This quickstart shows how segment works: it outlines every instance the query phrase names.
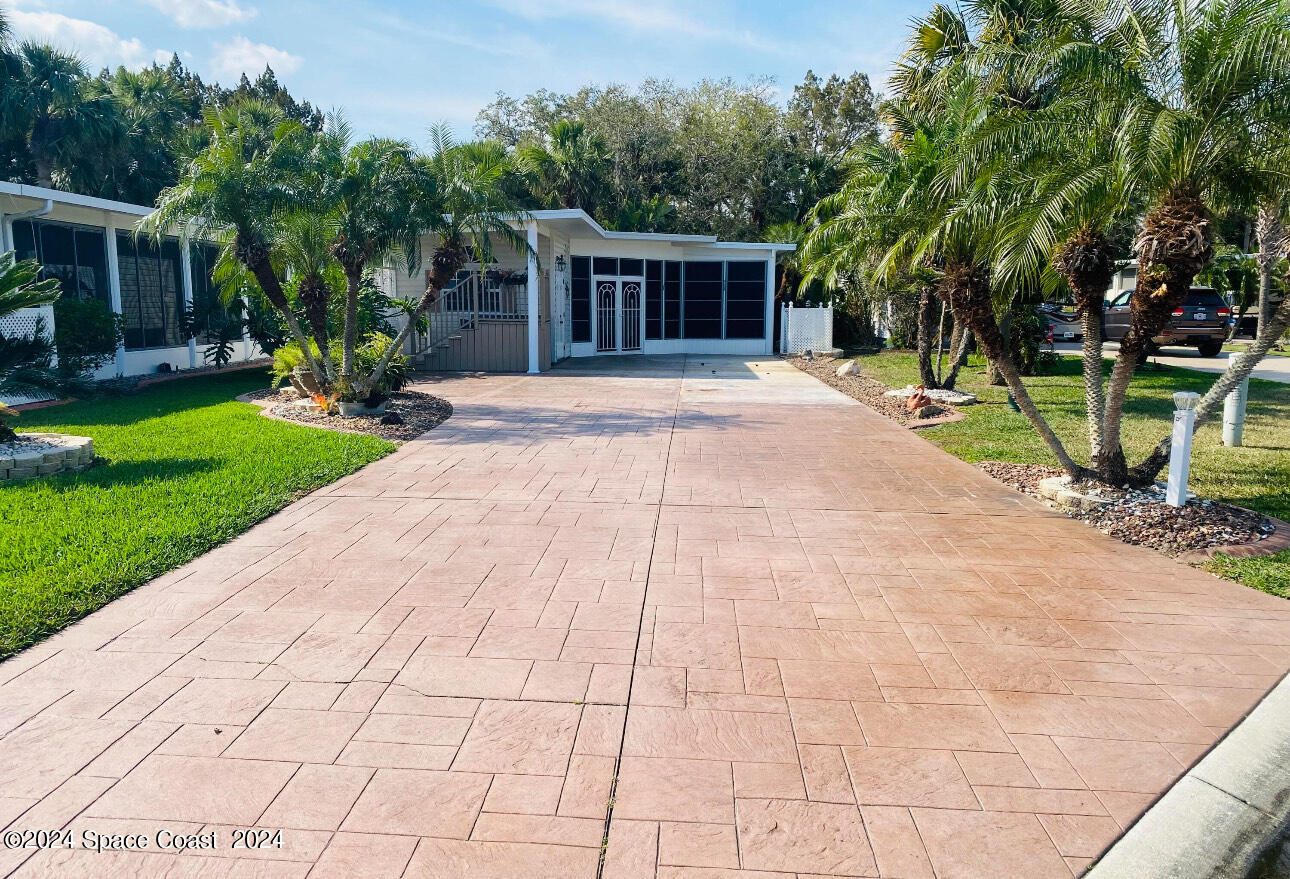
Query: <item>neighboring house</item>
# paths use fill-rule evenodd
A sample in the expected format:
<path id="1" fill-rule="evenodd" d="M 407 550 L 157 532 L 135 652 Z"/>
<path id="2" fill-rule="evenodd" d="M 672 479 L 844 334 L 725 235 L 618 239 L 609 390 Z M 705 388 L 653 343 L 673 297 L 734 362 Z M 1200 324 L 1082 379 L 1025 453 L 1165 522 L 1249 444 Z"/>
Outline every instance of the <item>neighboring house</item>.
<path id="1" fill-rule="evenodd" d="M 773 352 L 775 263 L 778 253 L 794 249 L 790 244 L 723 242 L 712 236 L 607 231 L 581 209 L 536 210 L 514 225 L 524 232 L 532 253 L 526 254 L 504 246 L 487 267 L 468 266 L 435 304 L 414 353 L 418 364 L 429 369 L 520 371 L 535 373 L 564 358 L 614 354 L 769 354 Z M 387 267 L 385 288 L 395 296 L 409 298 L 422 295 L 434 237 L 425 237 L 422 250 L 426 261 L 412 275 Z"/>
<path id="2" fill-rule="evenodd" d="M 533 250 L 527 254 L 504 245 L 487 267 L 468 266 L 430 309 L 425 328 L 407 348 L 426 369 L 537 372 L 564 358 L 611 354 L 770 354 L 773 350 L 775 261 L 778 253 L 794 249 L 788 244 L 720 242 L 714 236 L 616 232 L 605 229 L 581 209 L 535 211 L 515 223 Z M 150 238 L 134 236 L 133 228 L 152 208 L 0 181 L 0 248 L 16 250 L 19 259 L 37 259 L 48 276 L 63 280 L 64 295 L 102 301 L 125 319 L 124 340 L 114 360 L 95 377 L 136 376 L 203 366 L 201 350 L 212 341 L 201 326 L 192 340 L 184 334 L 184 313 L 208 314 L 217 295 L 211 274 L 217 251 L 211 244 L 166 237 L 158 247 Z M 422 265 L 410 275 L 392 263 L 381 271 L 380 284 L 389 296 L 420 298 L 435 239 L 425 236 Z M 260 352 L 245 338 L 236 356 L 249 360 Z M 33 323 L 29 314 L 0 329 L 17 332 Z"/>
<path id="3" fill-rule="evenodd" d="M 0 251 L 15 250 L 19 259 L 35 259 L 43 265 L 45 276 L 62 280 L 63 296 L 99 300 L 124 318 L 124 339 L 113 361 L 98 371 L 96 378 L 135 376 L 199 367 L 205 363 L 199 348 L 211 343 L 206 328 L 197 325 L 195 338 L 186 338 L 183 316 L 190 308 L 200 316 L 218 308 L 211 272 L 217 251 L 210 243 L 192 242 L 186 249 L 175 236 L 165 236 L 159 247 L 149 238 L 132 234 L 137 221 L 151 212 L 152 208 L 25 185 L 0 182 Z M 0 324 L 0 332 L 25 330 L 33 321 L 21 312 Z M 259 353 L 250 339 L 244 339 L 237 352 L 238 359 L 251 359 Z M 45 309 L 45 324 L 52 323 L 52 313 Z"/>

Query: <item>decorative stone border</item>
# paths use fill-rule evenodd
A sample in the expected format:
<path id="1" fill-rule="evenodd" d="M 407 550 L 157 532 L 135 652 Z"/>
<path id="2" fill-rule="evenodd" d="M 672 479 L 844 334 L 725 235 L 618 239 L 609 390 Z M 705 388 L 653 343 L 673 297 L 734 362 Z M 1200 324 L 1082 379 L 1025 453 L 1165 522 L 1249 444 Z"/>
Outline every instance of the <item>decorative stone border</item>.
<path id="1" fill-rule="evenodd" d="M 63 472 L 75 472 L 87 469 L 92 465 L 95 457 L 92 438 L 52 433 L 21 433 L 21 437 L 40 441 L 57 447 L 23 451 L 20 446 L 0 444 L 0 481 L 16 481 Z"/>

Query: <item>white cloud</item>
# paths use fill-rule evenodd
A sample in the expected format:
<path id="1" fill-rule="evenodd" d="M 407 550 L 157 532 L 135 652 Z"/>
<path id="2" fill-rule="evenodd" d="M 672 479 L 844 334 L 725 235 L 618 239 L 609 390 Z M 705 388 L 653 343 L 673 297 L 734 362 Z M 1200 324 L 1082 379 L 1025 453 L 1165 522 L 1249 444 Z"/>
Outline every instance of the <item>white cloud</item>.
<path id="1" fill-rule="evenodd" d="M 213 64 L 217 75 L 226 80 L 234 80 L 244 73 L 252 77 L 262 72 L 266 65 L 271 67 L 279 75 L 292 73 L 300 67 L 303 61 L 301 57 L 262 43 L 254 43 L 242 35 L 217 47 L 214 55 Z"/>
<path id="2" fill-rule="evenodd" d="M 710 24 L 667 2 L 642 2 L 638 0 L 546 0 L 538 4 L 526 0 L 485 0 L 491 5 L 532 21 L 556 18 L 598 19 L 612 26 L 628 30 L 694 38 L 707 41 L 735 44 L 764 51 L 779 51 L 775 42 L 762 39 L 746 29 Z"/>
<path id="3" fill-rule="evenodd" d="M 132 68 L 142 67 L 157 59 L 164 63 L 169 60 L 170 53 L 159 50 L 149 50 L 139 38 L 124 38 L 105 26 L 87 20 L 72 18 L 55 12 L 14 10 L 8 13 L 14 34 L 20 40 L 32 40 L 49 43 L 76 54 L 92 69 L 104 66 L 112 67 L 122 65 Z"/>
<path id="4" fill-rule="evenodd" d="M 247 21 L 258 15 L 258 10 L 253 7 L 244 7 L 236 0 L 144 0 L 151 6 L 155 8 L 181 28 L 190 29 L 216 28 Z"/>

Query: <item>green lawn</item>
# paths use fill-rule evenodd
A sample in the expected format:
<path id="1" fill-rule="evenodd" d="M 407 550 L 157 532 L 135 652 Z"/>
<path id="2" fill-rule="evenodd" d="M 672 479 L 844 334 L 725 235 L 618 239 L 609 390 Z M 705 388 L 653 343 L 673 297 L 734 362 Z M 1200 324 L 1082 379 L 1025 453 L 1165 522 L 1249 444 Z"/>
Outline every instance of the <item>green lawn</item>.
<path id="1" fill-rule="evenodd" d="M 1189 486 L 1201 496 L 1219 499 L 1290 521 L 1290 390 L 1288 384 L 1251 379 L 1243 446 L 1229 449 L 1221 444 L 1221 417 L 1202 426 L 1195 437 Z M 975 356 L 960 374 L 958 389 L 977 394 L 982 403 L 963 409 L 965 420 L 919 431 L 922 435 L 958 457 L 971 462 L 990 460 L 1057 464 L 1023 415 L 1008 408 L 1006 388 L 990 386 L 985 379 L 984 360 Z M 1171 428 L 1173 391 L 1205 392 L 1217 376 L 1186 369 L 1151 365 L 1139 371 L 1128 391 L 1123 439 L 1131 462 L 1137 462 Z M 1077 461 L 1087 464 L 1088 448 L 1079 358 L 1061 357 L 1057 374 L 1025 378 L 1029 392 Z M 1290 559 L 1283 555 L 1214 567 L 1215 571 L 1250 585 L 1290 597 Z M 918 381 L 916 356 L 911 352 L 888 352 L 857 358 L 865 373 L 895 388 Z M 1109 376 L 1110 360 L 1103 367 Z"/>
<path id="2" fill-rule="evenodd" d="M 107 463 L 82 473 L 39 479 L 0 488 L 0 659 L 54 632 L 148 580 L 181 565 L 237 535 L 306 492 L 329 483 L 391 452 L 396 446 L 380 439 L 289 424 L 260 416 L 256 406 L 232 401 L 234 396 L 269 385 L 265 372 L 250 369 L 156 384 L 135 396 L 99 399 L 24 412 L 14 425 L 21 431 L 54 431 L 94 437 L 96 451 Z"/>
<path id="3" fill-rule="evenodd" d="M 1223 351 L 1237 353 L 1241 353 L 1249 349 L 1249 345 L 1233 344 L 1223 344 Z M 1290 356 L 1290 351 L 1280 351 L 1270 350 L 1267 356 Z"/>

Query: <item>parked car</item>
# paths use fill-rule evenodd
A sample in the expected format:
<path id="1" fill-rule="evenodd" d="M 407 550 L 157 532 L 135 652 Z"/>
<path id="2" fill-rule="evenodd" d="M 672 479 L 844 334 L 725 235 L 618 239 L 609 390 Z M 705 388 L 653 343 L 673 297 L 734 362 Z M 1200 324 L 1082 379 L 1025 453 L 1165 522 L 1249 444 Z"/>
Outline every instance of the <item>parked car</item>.
<path id="1" fill-rule="evenodd" d="M 1049 334 L 1054 341 L 1081 340 L 1083 335 L 1083 326 L 1081 318 L 1074 310 L 1073 306 L 1066 306 L 1056 303 L 1045 303 L 1036 308 L 1040 317 L 1047 325 Z"/>
<path id="2" fill-rule="evenodd" d="M 1142 355 L 1143 360 L 1164 345 L 1196 347 L 1202 357 L 1214 357 L 1220 353 L 1228 330 L 1228 323 L 1231 312 L 1227 302 L 1213 288 L 1193 287 L 1187 295 L 1182 305 L 1175 309 L 1169 322 L 1146 346 Z M 1131 289 L 1122 292 L 1105 305 L 1103 320 L 1103 338 L 1108 341 L 1121 341 L 1127 333 L 1130 321 L 1130 300 L 1135 291 Z"/>

